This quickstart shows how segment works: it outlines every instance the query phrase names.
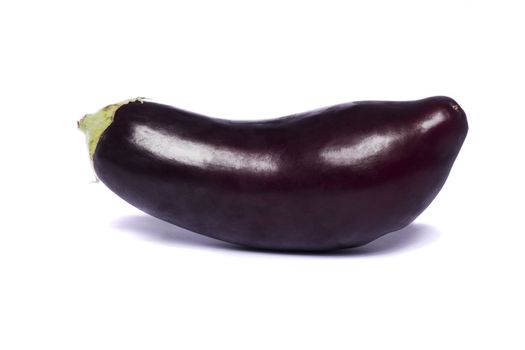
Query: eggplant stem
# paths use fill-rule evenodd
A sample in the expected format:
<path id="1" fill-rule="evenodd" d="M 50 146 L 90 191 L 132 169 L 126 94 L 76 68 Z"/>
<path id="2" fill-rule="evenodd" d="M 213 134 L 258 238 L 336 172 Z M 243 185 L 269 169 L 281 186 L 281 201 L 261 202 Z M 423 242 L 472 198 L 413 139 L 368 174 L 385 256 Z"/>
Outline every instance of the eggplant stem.
<path id="1" fill-rule="evenodd" d="M 144 102 L 145 98 L 141 97 L 130 99 L 128 99 L 121 102 L 109 105 L 92 114 L 87 114 L 77 122 L 77 126 L 86 136 L 90 159 L 93 160 L 94 153 L 99 140 L 105 130 L 110 126 L 113 121 L 114 116 L 117 110 L 123 105 L 134 102 Z"/>

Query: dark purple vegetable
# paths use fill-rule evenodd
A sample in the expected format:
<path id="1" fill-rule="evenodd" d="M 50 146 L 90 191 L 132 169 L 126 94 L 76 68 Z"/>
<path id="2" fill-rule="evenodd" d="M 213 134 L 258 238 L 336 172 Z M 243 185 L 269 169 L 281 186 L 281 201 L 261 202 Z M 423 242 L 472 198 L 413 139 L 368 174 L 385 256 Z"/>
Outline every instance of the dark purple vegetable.
<path id="1" fill-rule="evenodd" d="M 124 200 L 151 215 L 195 232 L 229 242 L 255 248 L 278 250 L 326 250 L 361 246 L 409 224 L 431 203 L 442 187 L 466 136 L 468 128 L 465 114 L 455 101 L 447 97 L 432 97 L 423 100 L 404 102 L 387 102 L 369 101 L 344 104 L 272 120 L 256 121 L 231 121 L 206 117 L 169 106 L 136 99 L 110 106 L 81 120 L 78 126 L 87 133 L 94 167 L 99 179 Z"/>

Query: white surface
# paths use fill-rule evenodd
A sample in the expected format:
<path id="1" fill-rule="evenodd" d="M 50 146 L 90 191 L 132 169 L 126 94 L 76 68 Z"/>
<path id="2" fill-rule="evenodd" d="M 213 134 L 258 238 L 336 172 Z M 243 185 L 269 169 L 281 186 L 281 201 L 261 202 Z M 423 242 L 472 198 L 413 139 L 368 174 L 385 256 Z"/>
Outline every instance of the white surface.
<path id="1" fill-rule="evenodd" d="M 79 1 L 4 1 L 0 6 L 1 185 L 2 211 L 0 242 L 0 349 L 437 349 L 458 348 L 523 349 L 525 238 L 523 226 L 524 131 L 525 13 L 518 2 L 441 1 L 437 2 L 369 1 L 358 3 L 323 1 L 272 2 L 190 1 L 185 2 Z M 343 251 L 329 256 L 256 253 L 244 251 L 179 229 L 144 215 L 118 198 L 101 184 L 94 184 L 83 139 L 74 124 L 82 115 L 126 98 L 142 96 L 204 114 L 233 119 L 274 117 L 338 103 L 366 99 L 407 100 L 440 94 L 452 96 L 461 104 L 469 117 L 470 133 L 443 191 L 416 223 L 356 251 Z"/>

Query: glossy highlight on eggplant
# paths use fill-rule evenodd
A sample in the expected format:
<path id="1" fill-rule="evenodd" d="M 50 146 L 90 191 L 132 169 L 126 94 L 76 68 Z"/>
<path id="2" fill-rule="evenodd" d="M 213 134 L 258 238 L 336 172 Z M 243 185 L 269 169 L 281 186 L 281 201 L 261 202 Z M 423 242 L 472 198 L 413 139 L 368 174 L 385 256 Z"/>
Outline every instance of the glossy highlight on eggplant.
<path id="1" fill-rule="evenodd" d="M 203 235 L 252 248 L 275 250 L 321 251 L 362 246 L 390 232 L 400 229 L 409 224 L 433 201 L 445 182 L 467 134 L 468 126 L 465 113 L 453 99 L 441 95 L 420 100 L 403 102 L 367 101 L 343 104 L 275 119 L 254 121 L 234 121 L 208 117 L 169 106 L 137 99 L 111 105 L 92 115 L 86 115 L 78 124 L 87 135 L 94 168 L 99 179 L 121 198 L 150 215 Z"/>

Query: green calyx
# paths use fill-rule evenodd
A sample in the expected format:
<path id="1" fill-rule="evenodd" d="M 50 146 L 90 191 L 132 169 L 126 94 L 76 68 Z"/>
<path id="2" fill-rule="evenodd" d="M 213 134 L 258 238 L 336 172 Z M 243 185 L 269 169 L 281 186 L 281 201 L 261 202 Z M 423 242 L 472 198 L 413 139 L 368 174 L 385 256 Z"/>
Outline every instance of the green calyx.
<path id="1" fill-rule="evenodd" d="M 78 128 L 85 134 L 88 146 L 90 159 L 93 160 L 94 153 L 100 138 L 103 133 L 112 123 L 116 112 L 121 106 L 133 102 L 144 102 L 144 98 L 138 97 L 139 98 L 130 99 L 117 103 L 106 106 L 97 112 L 92 114 L 87 114 L 79 121 L 77 123 Z"/>

